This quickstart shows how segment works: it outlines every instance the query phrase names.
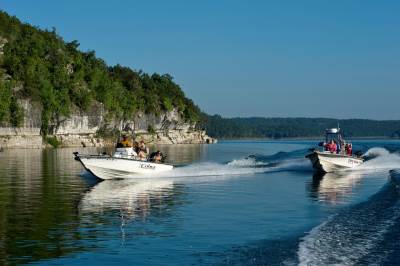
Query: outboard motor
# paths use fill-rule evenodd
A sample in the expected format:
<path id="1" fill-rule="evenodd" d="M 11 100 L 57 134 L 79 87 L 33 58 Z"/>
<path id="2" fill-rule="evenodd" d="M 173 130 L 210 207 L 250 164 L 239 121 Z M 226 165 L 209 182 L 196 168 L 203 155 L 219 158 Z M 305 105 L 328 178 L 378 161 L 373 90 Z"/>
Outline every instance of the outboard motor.
<path id="1" fill-rule="evenodd" d="M 363 157 L 363 153 L 360 149 L 359 151 L 355 151 L 354 154 L 355 156 L 359 157 Z M 365 158 L 367 158 L 366 156 Z"/>
<path id="2" fill-rule="evenodd" d="M 79 161 L 79 157 L 78 154 L 80 153 L 76 152 L 73 152 L 74 158 L 76 161 Z"/>

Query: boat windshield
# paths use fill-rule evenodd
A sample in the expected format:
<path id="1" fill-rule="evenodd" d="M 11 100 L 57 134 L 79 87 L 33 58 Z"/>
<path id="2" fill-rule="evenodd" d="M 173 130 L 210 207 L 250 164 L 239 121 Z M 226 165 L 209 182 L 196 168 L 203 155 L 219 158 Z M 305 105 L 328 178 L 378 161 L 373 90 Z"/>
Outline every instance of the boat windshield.
<path id="1" fill-rule="evenodd" d="M 336 143 L 340 143 L 344 140 L 343 139 L 340 133 L 327 133 L 326 136 L 326 143 L 330 143 L 333 139 Z"/>
<path id="2" fill-rule="evenodd" d="M 333 140 L 336 143 L 343 143 L 343 139 L 339 128 L 331 128 L 326 130 L 326 136 L 325 143 L 329 143 Z"/>

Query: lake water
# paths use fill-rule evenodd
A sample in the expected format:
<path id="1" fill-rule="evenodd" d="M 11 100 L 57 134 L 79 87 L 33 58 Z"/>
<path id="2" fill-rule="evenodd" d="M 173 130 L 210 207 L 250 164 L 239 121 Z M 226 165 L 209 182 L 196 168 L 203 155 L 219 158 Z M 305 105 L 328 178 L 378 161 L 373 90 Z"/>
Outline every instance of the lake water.
<path id="1" fill-rule="evenodd" d="M 364 164 L 359 170 L 321 176 L 314 175 L 310 163 L 303 157 L 316 141 L 227 141 L 212 145 L 197 145 L 159 146 L 178 167 L 171 172 L 152 181 L 134 182 L 130 180 L 112 180 L 100 182 L 82 169 L 81 165 L 73 159 L 72 153 L 75 149 L 35 150 L 7 150 L 0 153 L 0 265 L 33 263 L 47 265 L 75 265 L 82 264 L 105 265 L 325 265 L 333 264 L 346 265 L 390 265 L 400 261 L 400 174 L 390 170 L 400 168 L 400 141 L 371 140 L 355 142 L 355 149 L 374 154 L 375 158 Z M 83 153 L 96 152 L 100 150 L 78 148 Z"/>

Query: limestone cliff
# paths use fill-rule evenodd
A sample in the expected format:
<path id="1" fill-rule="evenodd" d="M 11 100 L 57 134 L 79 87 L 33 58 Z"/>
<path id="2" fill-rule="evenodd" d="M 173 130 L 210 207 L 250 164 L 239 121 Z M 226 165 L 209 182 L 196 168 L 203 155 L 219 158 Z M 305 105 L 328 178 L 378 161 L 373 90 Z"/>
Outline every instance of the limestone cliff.
<path id="1" fill-rule="evenodd" d="M 107 114 L 101 104 L 97 104 L 85 113 L 78 110 L 73 111 L 69 117 L 61 118 L 56 122 L 51 123 L 49 133 L 60 141 L 62 147 L 76 147 L 80 146 L 91 147 L 100 147 L 115 144 L 115 139 L 102 137 L 99 132 L 115 130 L 121 132 L 134 133 L 137 140 L 143 140 L 148 143 L 161 144 L 192 144 L 215 143 L 215 140 L 207 136 L 205 131 L 197 129 L 194 124 L 187 123 L 176 110 L 158 115 L 138 113 L 132 119 L 123 121 L 114 119 L 107 119 Z M 48 146 L 43 139 L 40 133 L 41 119 L 41 106 L 26 100 L 21 100 L 20 103 L 24 110 L 24 121 L 23 126 L 18 128 L 8 127 L 0 127 L 0 147 L 9 148 L 40 148 Z"/>

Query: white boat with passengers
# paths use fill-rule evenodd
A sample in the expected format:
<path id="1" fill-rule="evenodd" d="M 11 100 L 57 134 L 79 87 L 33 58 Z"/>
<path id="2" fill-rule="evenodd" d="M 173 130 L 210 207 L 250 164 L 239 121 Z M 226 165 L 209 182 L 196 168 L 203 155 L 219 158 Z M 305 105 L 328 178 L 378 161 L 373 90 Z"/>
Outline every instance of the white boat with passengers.
<path id="1" fill-rule="evenodd" d="M 85 169 L 97 177 L 104 180 L 109 179 L 127 178 L 134 179 L 142 179 L 145 174 L 146 178 L 150 178 L 151 174 L 155 174 L 172 170 L 174 166 L 164 163 L 164 160 L 158 161 L 152 160 L 149 158 L 139 158 L 133 147 L 122 147 L 117 149 L 113 155 L 104 154 L 92 155 L 79 154 L 78 152 L 74 152 L 75 159 L 81 163 Z"/>
<path id="2" fill-rule="evenodd" d="M 326 173 L 333 172 L 356 167 L 360 165 L 364 162 L 364 158 L 360 156 L 354 155 L 352 151 L 352 143 L 346 143 L 340 131 L 340 127 L 336 128 L 327 129 L 325 133 L 325 141 L 318 144 L 323 149 L 313 149 L 311 153 L 306 156 L 306 158 L 310 159 L 314 169 L 317 171 Z"/>

